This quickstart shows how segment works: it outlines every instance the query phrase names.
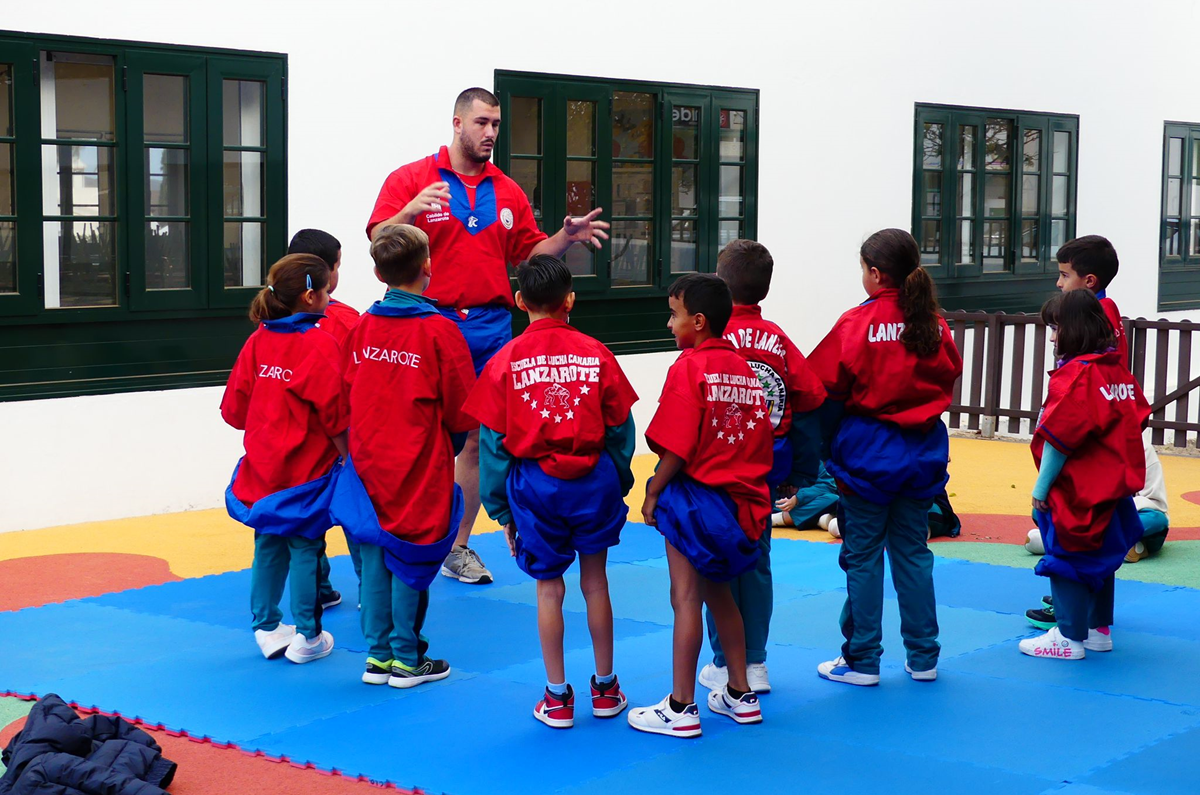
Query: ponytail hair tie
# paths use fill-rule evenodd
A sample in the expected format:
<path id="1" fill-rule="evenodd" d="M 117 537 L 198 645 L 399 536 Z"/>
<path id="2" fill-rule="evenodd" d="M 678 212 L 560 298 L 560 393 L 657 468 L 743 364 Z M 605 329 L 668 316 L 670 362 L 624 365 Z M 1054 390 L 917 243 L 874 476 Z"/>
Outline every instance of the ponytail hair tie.
<path id="1" fill-rule="evenodd" d="M 275 288 L 271 285 L 267 285 L 267 289 L 273 293 L 275 292 L 274 289 Z"/>

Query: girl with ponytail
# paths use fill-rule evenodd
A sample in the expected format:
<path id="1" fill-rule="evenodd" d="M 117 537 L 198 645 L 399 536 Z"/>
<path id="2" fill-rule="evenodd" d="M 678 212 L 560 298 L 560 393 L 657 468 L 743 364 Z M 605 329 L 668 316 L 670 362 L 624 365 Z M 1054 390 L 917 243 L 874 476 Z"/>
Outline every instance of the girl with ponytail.
<path id="1" fill-rule="evenodd" d="M 950 404 L 953 385 L 962 373 L 962 362 L 945 320 L 940 316 L 933 282 L 920 264 L 919 246 L 909 232 L 887 228 L 870 236 L 860 247 L 861 281 L 869 299 L 844 314 L 807 359 L 811 368 L 824 383 L 829 397 L 824 412 L 835 422 L 826 470 L 835 477 L 840 495 L 838 522 L 843 539 L 839 561 L 847 577 L 847 599 L 840 620 L 845 641 L 840 657 L 817 666 L 821 678 L 859 685 L 877 685 L 882 647 L 883 555 L 886 548 L 901 612 L 901 632 L 907 652 L 906 671 L 918 681 L 934 681 L 940 647 L 932 575 L 934 558 L 927 545 L 929 508 L 948 482 L 948 434 L 940 416 Z"/>
<path id="2" fill-rule="evenodd" d="M 220 407 L 226 423 L 244 432 L 245 455 L 238 461 L 225 497 L 229 515 L 256 531 L 250 598 L 256 642 L 267 659 L 282 655 L 300 664 L 329 655 L 333 647 L 333 636 L 322 628 L 318 590 L 320 558 L 324 548 L 324 534 L 330 528 L 329 507 L 333 482 L 332 471 L 339 454 L 345 455 L 348 408 L 341 381 L 338 343 L 317 325 L 329 300 L 330 268 L 314 254 L 287 255 L 271 267 L 266 285 L 253 300 L 249 315 L 258 327 L 245 344 L 233 368 Z M 290 578 L 291 612 L 296 626 L 283 624 L 279 603 L 284 585 Z"/>

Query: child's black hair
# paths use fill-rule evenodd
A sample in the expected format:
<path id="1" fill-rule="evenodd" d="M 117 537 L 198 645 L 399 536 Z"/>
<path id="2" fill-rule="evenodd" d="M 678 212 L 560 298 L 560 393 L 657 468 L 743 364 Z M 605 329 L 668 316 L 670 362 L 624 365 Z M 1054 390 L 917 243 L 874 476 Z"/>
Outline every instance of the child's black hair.
<path id="1" fill-rule="evenodd" d="M 760 303 L 767 295 L 770 287 L 773 269 L 773 259 L 765 246 L 753 240 L 737 239 L 726 245 L 718 255 L 716 274 L 728 284 L 734 301 L 742 305 L 754 305 Z"/>
<path id="2" fill-rule="evenodd" d="M 331 269 L 337 265 L 341 249 L 341 244 L 333 235 L 322 230 L 314 229 L 301 229 L 291 239 L 287 252 L 289 254 L 312 254 L 322 258 Z"/>
<path id="3" fill-rule="evenodd" d="M 1059 359 L 1066 360 L 1082 355 L 1104 352 L 1116 346 L 1115 332 L 1099 301 L 1091 290 L 1081 288 L 1058 294 L 1044 304 L 1039 315 L 1046 325 L 1056 328 L 1055 354 Z"/>
<path id="4" fill-rule="evenodd" d="M 680 300 L 691 315 L 704 315 L 713 334 L 718 337 L 722 335 L 732 313 L 732 305 L 733 301 L 729 286 L 719 277 L 714 274 L 690 273 L 677 278 L 669 288 L 669 296 Z"/>
<path id="5" fill-rule="evenodd" d="M 1080 276 L 1095 275 L 1097 279 L 1097 289 L 1106 289 L 1118 273 L 1119 265 L 1117 253 L 1109 240 L 1099 235 L 1088 235 L 1070 240 L 1058 249 L 1056 256 L 1058 263 L 1069 263 L 1074 271 Z"/>
<path id="6" fill-rule="evenodd" d="M 527 307 L 533 311 L 550 312 L 558 310 L 564 303 L 572 290 L 572 275 L 563 261 L 553 256 L 540 254 L 530 257 L 528 261 L 521 263 L 517 269 L 516 277 L 521 297 Z"/>

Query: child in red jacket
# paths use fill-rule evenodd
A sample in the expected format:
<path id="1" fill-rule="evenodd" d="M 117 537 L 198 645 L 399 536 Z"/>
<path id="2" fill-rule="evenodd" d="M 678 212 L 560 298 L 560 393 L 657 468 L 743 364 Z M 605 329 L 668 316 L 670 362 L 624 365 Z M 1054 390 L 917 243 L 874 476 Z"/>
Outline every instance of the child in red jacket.
<path id="1" fill-rule="evenodd" d="M 333 635 L 321 629 L 321 607 L 317 592 L 319 561 L 328 528 L 333 466 L 340 452 L 345 452 L 348 411 L 340 380 L 338 342 L 316 326 L 328 301 L 329 268 L 318 256 L 300 254 L 286 256 L 270 268 L 266 285 L 253 301 L 249 317 L 260 326 L 245 343 L 230 376 L 220 409 L 226 422 L 245 433 L 245 455 L 239 462 L 225 497 L 230 516 L 255 529 L 255 554 L 252 567 L 251 602 L 256 640 L 267 659 L 282 653 L 298 664 L 327 656 L 333 649 Z M 279 604 L 284 584 L 289 578 L 294 626 L 283 624 Z"/>

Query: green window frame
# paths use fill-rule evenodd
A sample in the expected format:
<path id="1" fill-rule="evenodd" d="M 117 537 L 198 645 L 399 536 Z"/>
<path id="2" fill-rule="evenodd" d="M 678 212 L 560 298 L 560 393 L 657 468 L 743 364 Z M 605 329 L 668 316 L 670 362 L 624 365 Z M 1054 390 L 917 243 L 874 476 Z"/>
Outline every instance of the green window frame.
<path id="1" fill-rule="evenodd" d="M 0 31 L 0 329 L 0 401 L 223 383 L 242 343 L 252 330 L 245 309 L 265 278 L 265 268 L 286 251 L 286 55 L 30 34 Z M 229 224 L 254 225 L 257 261 L 244 263 L 236 283 L 226 284 Z M 226 213 L 231 177 L 240 177 L 238 196 L 254 206 L 250 217 Z M 257 105 L 245 100 L 229 111 L 229 85 L 254 86 Z M 239 130 L 257 124 L 258 138 L 243 146 L 225 141 L 230 125 Z M 229 168 L 230 153 L 253 160 L 253 174 Z"/>
<path id="2" fill-rule="evenodd" d="M 1174 311 L 1200 308 L 1200 124 L 1167 121 L 1164 125 L 1160 227 L 1158 311 Z"/>
<path id="3" fill-rule="evenodd" d="M 494 75 L 503 121 L 496 152 L 496 163 L 525 189 L 541 229 L 552 234 L 561 227 L 561 219 L 599 206 L 612 229 L 602 248 L 593 252 L 576 245 L 566 255 L 578 297 L 571 322 L 620 353 L 671 350 L 675 346 L 666 326 L 666 287 L 683 272 L 714 272 L 718 251 L 731 239 L 757 236 L 758 153 L 758 90 L 505 71 Z"/>
<path id="4" fill-rule="evenodd" d="M 1035 311 L 1054 290 L 1057 248 L 1075 235 L 1079 116 L 917 103 L 914 135 L 912 229 L 921 251 L 922 264 L 937 281 L 940 301 L 945 308 L 1010 312 Z"/>

